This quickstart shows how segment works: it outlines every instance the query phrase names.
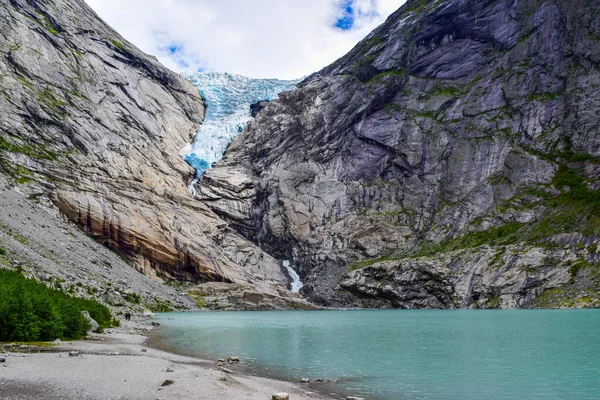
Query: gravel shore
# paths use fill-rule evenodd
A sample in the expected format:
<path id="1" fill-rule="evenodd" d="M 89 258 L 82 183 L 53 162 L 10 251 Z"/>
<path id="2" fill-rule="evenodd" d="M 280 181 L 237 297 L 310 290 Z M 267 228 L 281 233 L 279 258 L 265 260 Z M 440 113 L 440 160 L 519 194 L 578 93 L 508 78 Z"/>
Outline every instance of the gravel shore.
<path id="1" fill-rule="evenodd" d="M 91 400 L 206 399 L 270 399 L 274 393 L 288 392 L 291 399 L 334 399 L 297 384 L 235 373 L 235 364 L 225 366 L 234 373 L 219 371 L 216 362 L 177 355 L 144 346 L 152 327 L 148 321 L 122 321 L 122 327 L 108 330 L 105 334 L 94 335 L 93 340 L 64 342 L 37 352 L 38 348 L 13 350 L 6 348 L 0 354 L 6 361 L 0 364 L 0 399 L 20 400 L 25 399 L 54 400 L 71 399 Z M 68 355 L 75 350 L 79 355 Z"/>

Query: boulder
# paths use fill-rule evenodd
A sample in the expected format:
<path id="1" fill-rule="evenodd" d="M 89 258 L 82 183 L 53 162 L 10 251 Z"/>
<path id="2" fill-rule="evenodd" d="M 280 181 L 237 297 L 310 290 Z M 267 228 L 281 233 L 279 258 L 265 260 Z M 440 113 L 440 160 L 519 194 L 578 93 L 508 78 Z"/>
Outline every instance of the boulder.
<path id="1" fill-rule="evenodd" d="M 88 331 L 88 335 L 91 332 L 97 332 L 99 328 L 99 324 L 92 318 L 87 310 L 83 310 L 85 311 L 82 311 L 82 314 L 87 321 L 90 325 L 90 330 Z M 60 343 L 60 339 L 56 339 L 58 340 L 55 340 L 55 343 Z"/>
<path id="2" fill-rule="evenodd" d="M 116 292 L 112 291 L 108 293 L 103 297 L 104 301 L 110 305 L 115 306 L 121 306 L 125 305 L 125 301 L 121 295 Z"/>
<path id="3" fill-rule="evenodd" d="M 272 400 L 289 400 L 289 394 L 287 393 L 277 393 L 272 396 Z"/>

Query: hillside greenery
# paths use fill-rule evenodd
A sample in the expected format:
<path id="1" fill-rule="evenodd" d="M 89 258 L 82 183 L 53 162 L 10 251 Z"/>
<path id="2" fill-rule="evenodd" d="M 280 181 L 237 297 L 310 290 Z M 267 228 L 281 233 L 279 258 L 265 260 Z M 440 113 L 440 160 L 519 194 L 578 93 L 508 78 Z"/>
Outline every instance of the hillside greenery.
<path id="1" fill-rule="evenodd" d="M 96 301 L 73 297 L 59 290 L 49 288 L 43 284 L 32 279 L 28 279 L 19 272 L 0 268 L 0 341 L 45 341 L 58 339 L 75 339 L 85 336 L 90 327 L 86 318 L 82 315 L 82 311 L 88 311 L 91 317 L 98 322 L 101 329 L 113 326 L 117 321 L 113 321 L 111 313 L 108 308 Z"/>

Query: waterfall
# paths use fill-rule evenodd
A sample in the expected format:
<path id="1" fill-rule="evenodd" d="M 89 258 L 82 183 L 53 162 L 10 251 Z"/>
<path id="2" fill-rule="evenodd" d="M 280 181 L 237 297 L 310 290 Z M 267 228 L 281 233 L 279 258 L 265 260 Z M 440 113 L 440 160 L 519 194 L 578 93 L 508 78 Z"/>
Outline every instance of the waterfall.
<path id="1" fill-rule="evenodd" d="M 286 261 L 283 261 L 283 265 L 287 270 L 289 275 L 292 279 L 293 280 L 291 284 L 290 285 L 290 290 L 297 293 L 304 286 L 300 279 L 300 278 L 297 272 L 290 266 L 290 262 L 288 260 L 284 260 Z"/>

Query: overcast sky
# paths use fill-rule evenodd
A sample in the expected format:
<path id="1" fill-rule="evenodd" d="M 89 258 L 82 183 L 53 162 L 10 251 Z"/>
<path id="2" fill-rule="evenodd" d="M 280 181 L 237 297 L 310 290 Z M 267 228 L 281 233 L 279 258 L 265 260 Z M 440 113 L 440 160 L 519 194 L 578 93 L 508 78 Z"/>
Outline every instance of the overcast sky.
<path id="1" fill-rule="evenodd" d="M 126 38 L 146 52 L 157 56 L 164 65 L 176 71 L 191 71 L 202 70 L 234 73 L 259 78 L 265 77 L 287 79 L 299 78 L 321 69 L 343 55 L 405 2 L 405 0 L 86 0 L 89 5 L 109 24 Z"/>

